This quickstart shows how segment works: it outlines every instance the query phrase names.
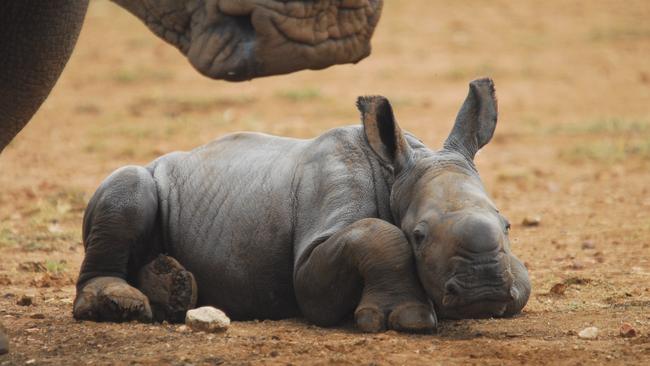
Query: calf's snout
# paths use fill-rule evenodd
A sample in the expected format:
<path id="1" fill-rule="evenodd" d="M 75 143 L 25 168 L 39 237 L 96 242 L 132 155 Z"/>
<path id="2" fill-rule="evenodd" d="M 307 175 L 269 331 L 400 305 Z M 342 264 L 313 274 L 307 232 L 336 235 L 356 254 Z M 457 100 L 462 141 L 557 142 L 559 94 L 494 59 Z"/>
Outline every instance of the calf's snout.
<path id="1" fill-rule="evenodd" d="M 512 301 L 515 296 L 513 289 L 513 276 L 505 254 L 499 253 L 496 257 L 471 259 L 460 257 L 456 257 L 452 259 L 454 269 L 453 274 L 444 284 L 444 293 L 442 305 L 448 307 L 455 307 L 464 306 L 476 303 L 489 302 L 506 303 Z"/>

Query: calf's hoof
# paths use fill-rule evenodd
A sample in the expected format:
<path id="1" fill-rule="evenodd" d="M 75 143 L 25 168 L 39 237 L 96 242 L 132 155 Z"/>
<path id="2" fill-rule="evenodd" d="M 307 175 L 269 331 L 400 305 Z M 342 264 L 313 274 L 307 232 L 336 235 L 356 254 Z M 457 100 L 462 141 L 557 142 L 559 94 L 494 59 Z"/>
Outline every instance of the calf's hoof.
<path id="1" fill-rule="evenodd" d="M 151 322 L 152 318 L 152 313 L 149 301 L 143 293 L 128 284 L 125 280 L 115 277 L 95 277 L 88 281 L 81 290 L 78 290 L 73 307 L 73 315 L 75 319 L 82 320 L 105 321 L 118 322 L 136 320 L 144 322 Z"/>
<path id="2" fill-rule="evenodd" d="M 150 302 L 154 320 L 160 322 L 166 320 L 172 322 L 184 322 L 187 310 L 194 308 L 196 305 L 198 292 L 196 282 L 193 275 L 188 271 L 177 261 L 173 258 L 164 255 L 160 255 L 151 262 L 143 267 L 138 274 L 137 279 L 137 285 L 138 289 L 147 296 Z"/>
<path id="3" fill-rule="evenodd" d="M 423 303 L 413 302 L 405 302 L 393 307 L 386 307 L 386 311 L 378 307 L 371 304 L 365 304 L 357 308 L 354 315 L 356 327 L 362 332 L 373 333 L 381 332 L 389 329 L 401 332 L 414 333 L 434 333 L 437 329 L 437 319 L 435 314 L 431 307 Z"/>
<path id="4" fill-rule="evenodd" d="M 400 332 L 419 333 L 432 333 L 436 331 L 437 327 L 437 320 L 435 314 L 430 307 L 419 303 L 408 303 L 406 304 L 400 304 L 392 310 L 388 318 L 388 324 L 389 328 Z"/>
<path id="5" fill-rule="evenodd" d="M 379 309 L 374 307 L 370 307 L 366 306 L 367 307 L 357 308 L 354 315 L 356 327 L 361 331 L 367 333 L 374 333 L 381 332 L 386 330 L 386 321 L 384 312 Z"/>

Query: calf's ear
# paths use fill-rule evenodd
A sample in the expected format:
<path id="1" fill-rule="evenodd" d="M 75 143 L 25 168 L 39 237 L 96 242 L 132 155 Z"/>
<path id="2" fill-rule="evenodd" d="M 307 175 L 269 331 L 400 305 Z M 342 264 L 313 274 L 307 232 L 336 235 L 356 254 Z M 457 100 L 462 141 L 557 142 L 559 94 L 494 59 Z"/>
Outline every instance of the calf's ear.
<path id="1" fill-rule="evenodd" d="M 493 135 L 497 122 L 498 108 L 494 85 L 493 81 L 488 78 L 473 80 L 469 85 L 469 92 L 457 116 L 453 129 L 444 144 L 445 149 L 458 151 L 470 160 L 472 160 L 479 149 L 489 142 Z"/>
<path id="2" fill-rule="evenodd" d="M 361 117 L 367 142 L 371 148 L 384 162 L 393 167 L 395 174 L 399 173 L 409 164 L 412 159 L 412 151 L 394 117 L 393 111 L 388 99 L 382 96 L 362 96 L 357 99 L 357 107 L 361 113 Z"/>

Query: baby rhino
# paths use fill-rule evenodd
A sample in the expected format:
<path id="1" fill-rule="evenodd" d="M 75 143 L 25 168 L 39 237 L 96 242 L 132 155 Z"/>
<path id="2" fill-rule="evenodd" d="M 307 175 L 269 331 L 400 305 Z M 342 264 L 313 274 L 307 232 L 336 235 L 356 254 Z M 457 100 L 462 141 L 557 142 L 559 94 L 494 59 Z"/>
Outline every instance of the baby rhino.
<path id="1" fill-rule="evenodd" d="M 73 310 L 75 318 L 101 321 L 152 320 L 182 321 L 185 310 L 198 304 L 218 306 L 234 319 L 270 318 L 277 319 L 301 315 L 319 326 L 335 325 L 351 315 L 361 331 L 374 332 L 390 329 L 408 332 L 428 332 L 436 329 L 438 318 L 508 317 L 521 311 L 529 298 L 530 284 L 525 266 L 512 254 L 507 236 L 510 226 L 487 195 L 473 162 L 476 152 L 490 140 L 496 127 L 497 103 L 491 79 L 474 80 L 443 148 L 434 152 L 398 126 L 387 98 L 376 96 L 358 98 L 363 125 L 337 128 L 309 141 L 251 133 L 234 133 L 194 150 L 166 155 L 144 167 L 128 166 L 117 170 L 103 182 L 87 206 L 83 226 L 85 252 Z"/>

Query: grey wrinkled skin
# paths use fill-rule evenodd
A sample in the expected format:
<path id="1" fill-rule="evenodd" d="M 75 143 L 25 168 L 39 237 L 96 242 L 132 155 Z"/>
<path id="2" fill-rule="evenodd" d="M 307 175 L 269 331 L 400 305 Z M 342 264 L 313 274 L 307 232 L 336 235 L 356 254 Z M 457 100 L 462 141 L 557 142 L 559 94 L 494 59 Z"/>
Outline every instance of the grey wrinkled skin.
<path id="1" fill-rule="evenodd" d="M 83 234 L 86 253 L 77 286 L 79 295 L 98 278 L 126 279 L 131 285 L 139 268 L 161 252 L 171 256 L 196 277 L 199 303 L 217 306 L 236 319 L 265 318 L 275 319 L 301 315 L 320 326 L 334 325 L 352 314 L 359 329 L 370 332 L 388 329 L 413 332 L 434 331 L 438 316 L 449 318 L 507 316 L 516 314 L 525 306 L 531 289 L 525 267 L 510 253 L 507 224 L 485 192 L 472 160 L 476 151 L 490 140 L 496 124 L 496 100 L 491 79 L 475 80 L 443 150 L 432 151 L 411 135 L 400 131 L 388 100 L 382 97 L 360 97 L 358 103 L 364 125 L 337 128 L 309 141 L 246 132 L 229 135 L 189 152 L 166 154 L 145 167 L 129 166 L 117 170 L 103 182 L 91 200 L 85 214 Z M 75 318 L 104 319 L 79 315 L 75 301 Z M 93 299 L 84 302 L 85 309 L 93 306 Z"/>
<path id="2" fill-rule="evenodd" d="M 335 64 L 356 63 L 370 54 L 370 40 L 378 22 L 383 4 L 383 0 L 334 0 L 302 1 L 271 0 L 158 0 L 113 0 L 142 20 L 154 33 L 179 49 L 199 72 L 208 77 L 233 81 L 248 80 L 256 77 L 288 73 L 304 69 L 321 69 Z"/>
<path id="3" fill-rule="evenodd" d="M 283 74 L 306 69 L 322 69 L 336 64 L 356 63 L 370 54 L 370 40 L 381 15 L 383 0 L 308 0 L 300 1 L 254 0 L 113 0 L 145 22 L 152 32 L 180 50 L 200 73 L 211 78 L 233 81 L 248 80 L 258 77 Z M 49 94 L 70 57 L 81 29 L 88 4 L 88 0 L 5 0 L 0 3 L 0 152 L 28 122 Z"/>
<path id="4" fill-rule="evenodd" d="M 0 152 L 4 149 L 19 131 L 23 128 L 47 97 L 58 79 L 72 52 L 81 28 L 88 4 L 88 0 L 5 0 L 0 3 Z"/>

